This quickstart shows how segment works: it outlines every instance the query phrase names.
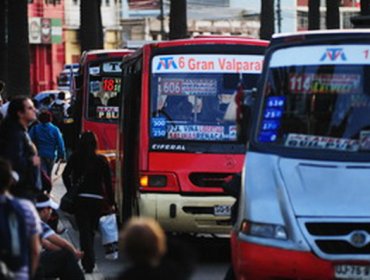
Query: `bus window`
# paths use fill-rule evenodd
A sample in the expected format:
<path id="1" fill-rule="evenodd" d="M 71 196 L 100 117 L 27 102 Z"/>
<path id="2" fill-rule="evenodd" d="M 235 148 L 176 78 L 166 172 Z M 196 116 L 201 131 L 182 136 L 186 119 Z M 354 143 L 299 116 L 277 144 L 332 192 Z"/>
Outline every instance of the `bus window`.
<path id="1" fill-rule="evenodd" d="M 120 68 L 120 61 L 109 61 L 107 62 L 94 62 L 89 65 L 89 83 L 88 106 L 87 114 L 89 119 L 96 121 L 111 122 L 116 122 L 119 115 L 119 93 L 121 89 Z"/>

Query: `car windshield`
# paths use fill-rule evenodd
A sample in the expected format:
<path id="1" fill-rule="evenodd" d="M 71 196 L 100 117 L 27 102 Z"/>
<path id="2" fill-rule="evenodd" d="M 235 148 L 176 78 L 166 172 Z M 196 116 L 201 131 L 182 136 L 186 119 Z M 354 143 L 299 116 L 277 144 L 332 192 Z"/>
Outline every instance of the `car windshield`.
<path id="1" fill-rule="evenodd" d="M 151 139 L 171 140 L 202 141 L 237 141 L 238 137 L 237 120 L 237 113 L 243 100 L 243 94 L 253 89 L 256 85 L 259 74 L 262 69 L 262 55 L 175 55 L 171 56 L 155 56 L 152 61 L 151 98 Z"/>
<path id="2" fill-rule="evenodd" d="M 110 122 L 117 122 L 119 115 L 119 96 L 121 85 L 120 72 L 121 74 L 120 61 L 106 61 L 102 62 L 94 62 L 89 64 L 88 69 L 89 73 L 88 86 L 88 108 L 87 113 L 89 119 L 97 121 Z"/>
<path id="3" fill-rule="evenodd" d="M 264 86 L 263 99 L 259 117 L 257 141 L 269 145 L 278 145 L 290 148 L 317 149 L 333 150 L 351 152 L 370 151 L 370 80 L 364 78 L 370 75 L 370 66 L 369 47 L 364 45 L 318 45 L 310 46 L 292 47 L 275 51 L 272 55 L 270 60 L 267 79 Z"/>

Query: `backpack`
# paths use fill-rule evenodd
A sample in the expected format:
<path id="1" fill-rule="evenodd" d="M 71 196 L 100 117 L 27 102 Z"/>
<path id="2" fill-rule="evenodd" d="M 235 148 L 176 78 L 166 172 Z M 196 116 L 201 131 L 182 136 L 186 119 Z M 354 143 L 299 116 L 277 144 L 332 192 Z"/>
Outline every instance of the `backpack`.
<path id="1" fill-rule="evenodd" d="M 53 119 L 53 123 L 58 124 L 60 124 L 64 122 L 64 104 L 60 104 L 54 103 L 50 108 L 49 110 L 52 115 Z"/>
<path id="2" fill-rule="evenodd" d="M 0 202 L 0 258 L 11 271 L 17 271 L 22 267 L 28 265 L 28 254 L 29 252 L 28 247 L 25 216 L 24 212 L 19 202 L 15 199 L 5 197 L 5 199 Z"/>

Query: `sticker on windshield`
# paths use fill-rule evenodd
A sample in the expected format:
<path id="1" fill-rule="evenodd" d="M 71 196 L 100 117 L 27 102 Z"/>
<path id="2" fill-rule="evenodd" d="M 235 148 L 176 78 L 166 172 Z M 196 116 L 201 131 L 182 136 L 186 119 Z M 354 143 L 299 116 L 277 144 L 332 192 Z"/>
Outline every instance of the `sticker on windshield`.
<path id="1" fill-rule="evenodd" d="M 176 140 L 189 140 L 210 141 L 234 141 L 237 139 L 236 126 L 223 126 L 201 125 L 168 125 L 167 132 L 167 139 Z"/>
<path id="2" fill-rule="evenodd" d="M 287 138 L 284 145 L 288 147 L 305 148 L 327 149 L 332 150 L 339 150 L 344 151 L 355 152 L 359 150 L 359 142 L 358 140 L 338 138 L 319 136 L 299 134 L 290 133 Z"/>
<path id="3" fill-rule="evenodd" d="M 162 138 L 166 136 L 166 122 L 167 122 L 166 118 L 162 117 L 153 117 L 151 120 L 151 136 L 154 138 Z"/>
<path id="4" fill-rule="evenodd" d="M 368 130 L 364 131 L 361 131 L 360 134 L 360 150 L 366 151 L 370 151 L 370 131 Z"/>
<path id="5" fill-rule="evenodd" d="M 98 75 L 100 72 L 100 67 L 98 66 L 94 67 L 90 67 L 89 70 L 89 74 L 92 75 Z"/>
<path id="6" fill-rule="evenodd" d="M 99 106 L 96 108 L 97 114 L 97 118 L 100 119 L 118 119 L 119 117 L 119 107 L 113 106 Z"/>
<path id="7" fill-rule="evenodd" d="M 262 143 L 268 143 L 275 142 L 277 139 L 277 132 L 273 131 L 263 131 L 262 133 L 261 131 L 258 137 L 258 141 Z"/>
<path id="8" fill-rule="evenodd" d="M 307 73 L 303 74 L 293 73 L 289 75 L 289 89 L 290 93 L 297 94 L 308 94 L 306 93 L 315 94 L 347 94 L 360 92 L 362 90 L 361 81 L 361 76 L 357 74 L 321 74 Z"/>

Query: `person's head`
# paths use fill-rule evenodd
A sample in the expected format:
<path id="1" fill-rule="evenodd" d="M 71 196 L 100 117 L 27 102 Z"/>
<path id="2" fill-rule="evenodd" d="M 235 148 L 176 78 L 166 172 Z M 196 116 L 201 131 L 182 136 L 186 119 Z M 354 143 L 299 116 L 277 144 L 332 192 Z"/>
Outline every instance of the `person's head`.
<path id="1" fill-rule="evenodd" d="M 52 114 L 48 111 L 42 111 L 39 116 L 39 121 L 44 124 L 52 121 Z"/>
<path id="2" fill-rule="evenodd" d="M 135 264 L 157 265 L 166 252 L 166 236 L 162 228 L 154 219 L 148 218 L 133 218 L 128 223 L 121 233 L 120 238 L 121 250 L 124 256 L 131 262 Z"/>
<path id="3" fill-rule="evenodd" d="M 30 98 L 22 96 L 12 98 L 9 104 L 7 115 L 8 118 L 13 120 L 18 121 L 24 125 L 27 125 L 33 121 L 37 120 L 36 109 L 32 101 Z"/>
<path id="4" fill-rule="evenodd" d="M 58 99 L 61 100 L 65 100 L 65 92 L 64 91 L 60 91 L 58 94 Z"/>
<path id="5" fill-rule="evenodd" d="M 12 172 L 11 166 L 10 166 L 9 162 L 5 160 L 0 158 L 0 193 L 3 193 L 9 189 L 13 181 Z"/>
<path id="6" fill-rule="evenodd" d="M 47 222 L 50 218 L 52 211 L 52 209 L 57 209 L 58 207 L 58 205 L 54 202 L 51 200 L 49 196 L 43 193 L 40 193 L 36 198 L 36 203 L 35 205 L 40 217 L 42 221 Z"/>
<path id="7" fill-rule="evenodd" d="M 95 133 L 91 132 L 92 131 L 88 131 L 83 133 L 82 133 L 80 137 L 77 150 L 82 154 L 85 155 L 91 155 L 96 153 L 97 145 L 97 139 Z"/>

